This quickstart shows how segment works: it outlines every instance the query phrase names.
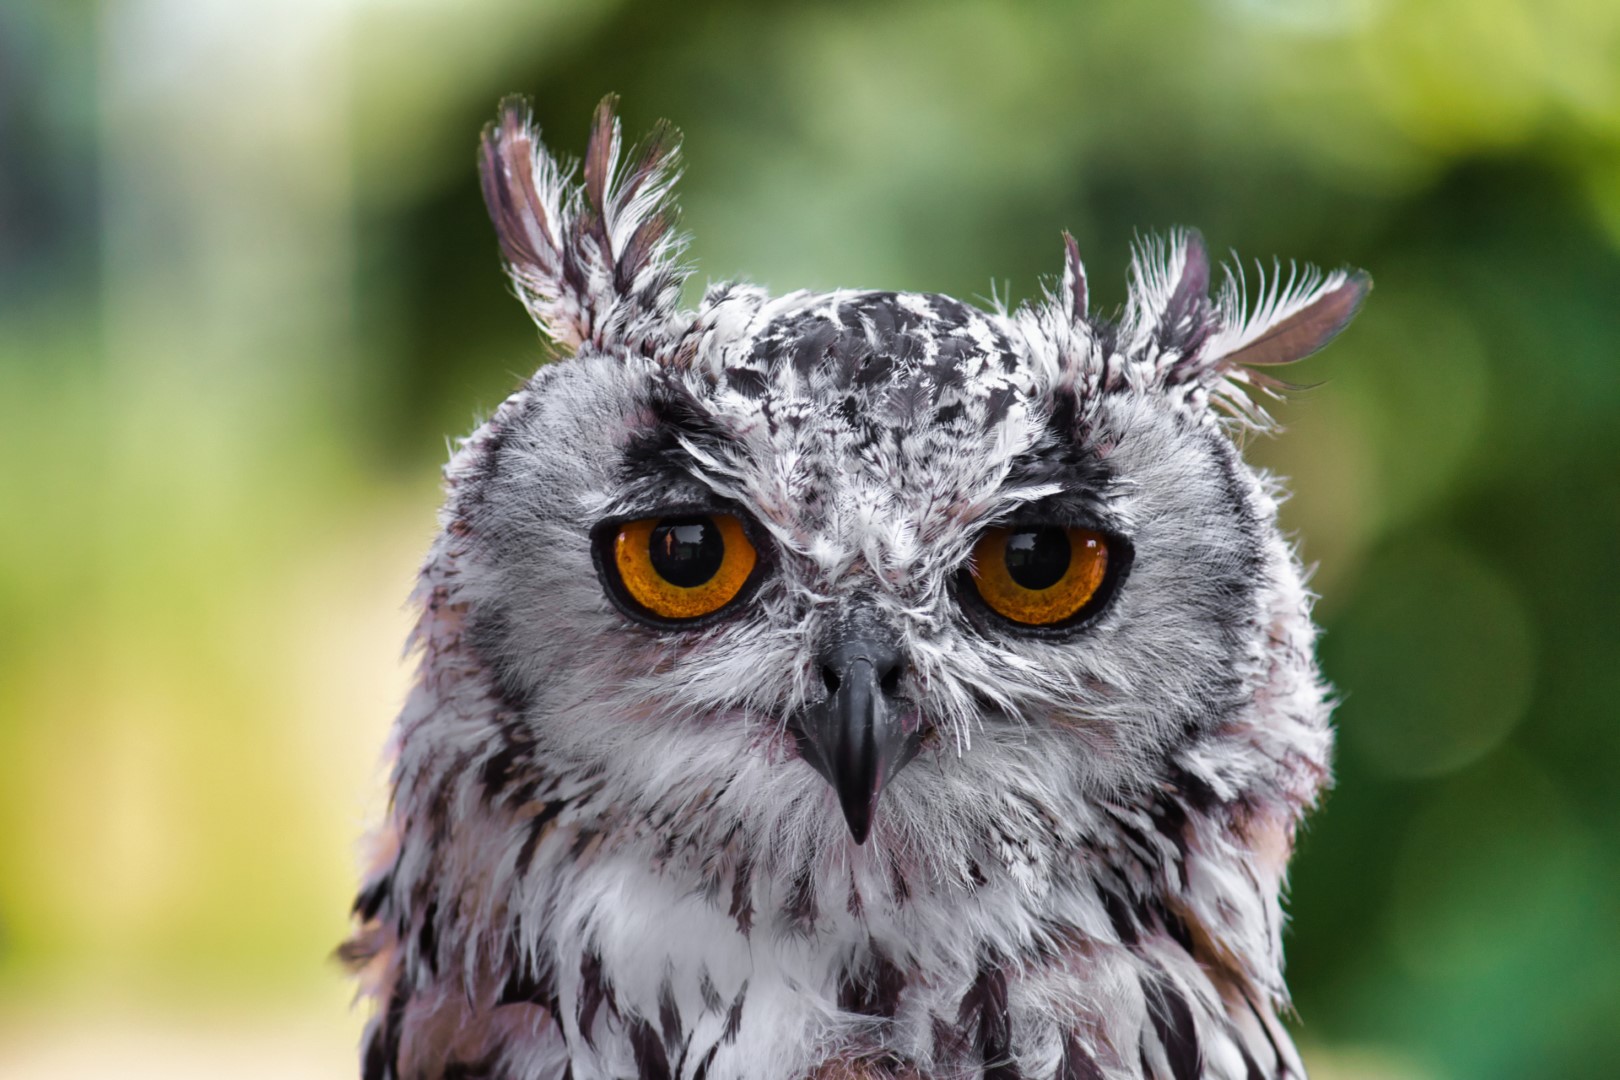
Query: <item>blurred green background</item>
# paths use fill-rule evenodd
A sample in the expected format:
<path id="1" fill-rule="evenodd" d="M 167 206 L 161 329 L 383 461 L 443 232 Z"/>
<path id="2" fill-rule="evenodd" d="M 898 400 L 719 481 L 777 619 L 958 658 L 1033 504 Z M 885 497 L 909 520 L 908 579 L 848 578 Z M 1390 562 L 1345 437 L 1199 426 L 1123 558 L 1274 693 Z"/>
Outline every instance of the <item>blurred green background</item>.
<path id="1" fill-rule="evenodd" d="M 595 101 L 618 90 L 631 132 L 667 116 L 686 131 L 685 217 L 701 282 L 743 275 L 775 288 L 857 285 L 1027 297 L 1060 268 L 1059 229 L 1075 233 L 1104 306 L 1122 301 L 1128 244 L 1135 233 L 1196 224 L 1217 251 L 1367 267 L 1379 287 L 1351 332 L 1293 376 L 1316 386 L 1280 410 L 1289 432 L 1250 451 L 1296 484 L 1284 516 L 1317 570 L 1325 665 L 1343 695 L 1338 787 L 1305 835 L 1293 876 L 1290 968 L 1306 1052 L 1319 1079 L 1620 1076 L 1620 572 L 1620 5 L 1610 0 L 1118 0 L 1007 4 L 350 0 L 6 2 L 0 26 L 0 1076 L 350 1076 L 360 1019 L 328 954 L 341 935 L 363 827 L 382 810 L 380 747 L 405 685 L 403 600 L 429 536 L 446 437 L 464 432 L 542 358 L 536 335 L 506 289 L 475 184 L 474 140 L 504 92 L 529 93 L 552 146 L 578 154 Z"/>

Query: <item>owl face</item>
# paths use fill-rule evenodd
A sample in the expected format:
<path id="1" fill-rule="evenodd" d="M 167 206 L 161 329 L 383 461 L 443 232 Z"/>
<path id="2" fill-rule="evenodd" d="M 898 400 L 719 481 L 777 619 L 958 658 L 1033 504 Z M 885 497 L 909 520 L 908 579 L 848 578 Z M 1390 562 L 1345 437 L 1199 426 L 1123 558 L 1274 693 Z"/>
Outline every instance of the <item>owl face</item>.
<path id="1" fill-rule="evenodd" d="M 1094 803 L 1164 782 L 1175 751 L 1217 727 L 1245 702 L 1261 656 L 1269 545 L 1278 545 L 1269 495 L 1242 466 L 1214 417 L 1159 387 L 1089 385 L 1055 362 L 1037 327 L 935 295 L 848 292 L 769 299 L 756 289 L 715 290 L 662 357 L 588 348 L 542 371 L 506 416 L 468 518 L 481 584 L 472 601 L 473 640 L 512 704 L 535 729 L 539 752 L 603 776 L 648 819 L 671 819 L 716 790 L 725 792 L 693 830 L 721 834 L 740 828 L 765 839 L 831 848 L 866 842 L 951 854 L 1017 807 L 1054 808 L 1078 826 Z"/>
<path id="2" fill-rule="evenodd" d="M 987 843 L 1018 843 L 1018 828 L 1081 843 L 1103 807 L 1140 803 L 1162 790 L 1237 791 L 1250 749 L 1211 753 L 1263 696 L 1287 695 L 1276 672 L 1302 663 L 1320 705 L 1310 660 L 1279 658 L 1278 595 L 1293 619 L 1305 601 L 1267 483 L 1239 460 L 1231 430 L 1267 423 L 1250 392 L 1279 385 L 1264 370 L 1314 351 L 1345 325 L 1368 287 L 1363 275 L 1303 273 L 1272 281 L 1252 308 L 1233 274 L 1212 300 L 1208 257 L 1196 233 L 1144 245 L 1135 255 L 1129 304 L 1116 319 L 1091 316 L 1078 251 L 1068 238 L 1063 277 L 1043 300 L 1012 313 L 983 311 L 940 295 L 846 291 L 773 297 L 752 286 L 716 286 L 696 311 L 679 310 L 679 239 L 669 230 L 673 145 L 663 132 L 625 161 L 611 111 L 600 111 L 580 187 L 539 146 L 520 107 L 511 106 L 484 138 L 484 190 L 514 282 L 542 329 L 572 357 L 544 368 L 480 431 L 483 447 L 449 510 L 469 645 L 522 734 L 513 751 L 592 781 L 671 851 L 711 852 L 738 838 L 801 863 L 818 852 L 903 851 L 948 876 Z"/>

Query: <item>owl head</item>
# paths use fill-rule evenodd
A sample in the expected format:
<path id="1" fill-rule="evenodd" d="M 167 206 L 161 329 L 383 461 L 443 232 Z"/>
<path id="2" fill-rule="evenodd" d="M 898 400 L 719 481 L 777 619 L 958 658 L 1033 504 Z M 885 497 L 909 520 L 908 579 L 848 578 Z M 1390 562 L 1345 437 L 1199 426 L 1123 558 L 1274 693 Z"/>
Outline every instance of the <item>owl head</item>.
<path id="1" fill-rule="evenodd" d="M 1325 780 L 1329 733 L 1301 572 L 1276 523 L 1276 485 L 1241 461 L 1234 436 L 1269 424 L 1257 397 L 1282 385 L 1269 371 L 1318 350 L 1345 326 L 1370 286 L 1363 274 L 1302 271 L 1265 280 L 1254 303 L 1231 271 L 1211 297 L 1211 264 L 1195 232 L 1139 245 L 1123 311 L 1093 315 L 1073 238 L 1054 289 L 1015 311 L 983 310 L 941 295 L 852 290 L 772 296 L 750 285 L 711 286 L 695 311 L 681 308 L 682 242 L 673 229 L 674 142 L 665 130 L 627 154 L 609 101 L 598 111 L 580 182 L 544 150 L 522 104 L 509 102 L 482 142 L 483 189 L 517 293 L 562 358 L 543 367 L 464 443 L 450 465 L 442 531 L 423 576 L 424 680 L 401 725 L 400 796 L 447 758 L 479 783 L 443 789 L 530 822 L 540 791 L 582 791 L 657 860 L 687 864 L 716 883 L 740 861 L 810 893 L 832 865 L 850 874 L 852 903 L 881 904 L 912 890 L 948 890 L 999 877 L 1034 895 L 1075 874 L 1128 876 L 1155 862 L 1120 856 L 1170 844 L 1246 852 L 1260 874 L 1280 875 L 1295 821 Z M 525 831 L 514 824 L 507 862 L 521 860 Z M 585 823 L 575 845 L 609 842 Z"/>

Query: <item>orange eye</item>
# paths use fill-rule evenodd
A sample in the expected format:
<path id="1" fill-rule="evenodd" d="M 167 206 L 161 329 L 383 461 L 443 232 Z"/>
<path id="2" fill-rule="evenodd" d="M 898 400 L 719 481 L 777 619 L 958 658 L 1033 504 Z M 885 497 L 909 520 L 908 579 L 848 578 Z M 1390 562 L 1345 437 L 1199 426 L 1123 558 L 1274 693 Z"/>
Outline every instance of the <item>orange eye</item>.
<path id="1" fill-rule="evenodd" d="M 740 520 L 731 515 L 719 514 L 642 519 L 623 523 L 612 537 L 611 559 L 626 598 L 649 615 L 661 620 L 688 621 L 712 614 L 736 598 L 752 576 L 759 558 Z"/>
<path id="2" fill-rule="evenodd" d="M 971 578 L 980 598 L 992 611 L 1013 622 L 1030 627 L 1050 627 L 1072 619 L 1100 597 L 1107 575 L 1110 556 L 1107 538 L 1098 532 L 1074 527 L 1043 525 L 991 528 L 976 543 L 970 565 Z"/>

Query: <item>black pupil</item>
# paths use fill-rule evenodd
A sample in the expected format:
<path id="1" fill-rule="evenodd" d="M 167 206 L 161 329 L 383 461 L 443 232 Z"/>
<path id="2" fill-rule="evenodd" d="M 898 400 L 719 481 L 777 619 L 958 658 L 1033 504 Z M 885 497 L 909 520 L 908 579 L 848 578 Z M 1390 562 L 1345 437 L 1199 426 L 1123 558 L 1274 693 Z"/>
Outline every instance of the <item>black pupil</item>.
<path id="1" fill-rule="evenodd" d="M 724 555 L 724 540 L 711 518 L 674 518 L 663 520 L 653 529 L 650 540 L 650 561 L 656 572 L 671 585 L 684 588 L 697 587 L 710 581 L 720 569 Z"/>
<path id="2" fill-rule="evenodd" d="M 1044 590 L 1058 583 L 1068 571 L 1071 560 L 1071 546 L 1066 529 L 1051 526 L 1015 531 L 1009 536 L 1005 550 L 1005 561 L 1009 575 L 1015 583 L 1029 590 Z"/>

